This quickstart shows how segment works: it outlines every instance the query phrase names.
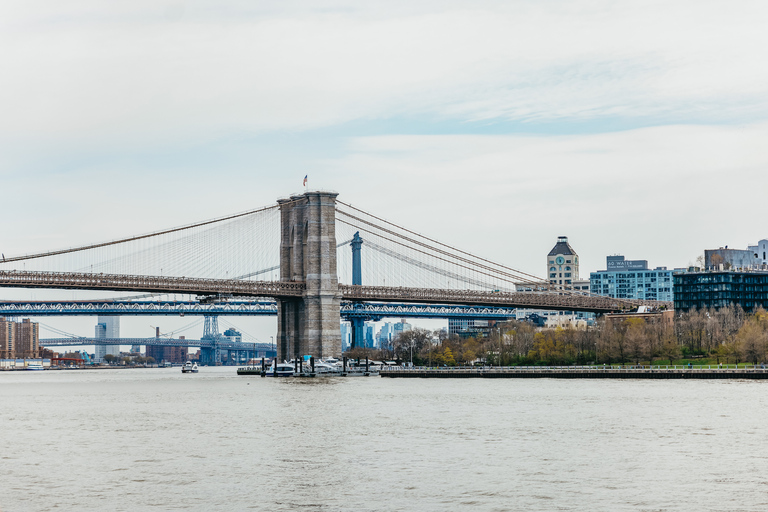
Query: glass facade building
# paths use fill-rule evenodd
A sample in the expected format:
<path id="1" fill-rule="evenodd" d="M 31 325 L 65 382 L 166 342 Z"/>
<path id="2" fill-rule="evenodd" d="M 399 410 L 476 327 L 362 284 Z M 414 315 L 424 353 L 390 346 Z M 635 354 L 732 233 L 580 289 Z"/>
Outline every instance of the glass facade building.
<path id="1" fill-rule="evenodd" d="M 674 274 L 674 310 L 685 311 L 692 309 L 713 308 L 725 307 L 731 305 L 740 305 L 746 312 L 761 307 L 768 309 L 768 272 L 727 272 L 700 272 L 678 273 Z"/>
<path id="2" fill-rule="evenodd" d="M 607 261 L 607 270 L 590 273 L 590 293 L 624 299 L 634 299 L 664 301 L 673 301 L 674 293 L 673 272 L 662 266 L 652 270 L 647 268 L 647 260 L 625 260 L 623 256 L 608 256 Z"/>

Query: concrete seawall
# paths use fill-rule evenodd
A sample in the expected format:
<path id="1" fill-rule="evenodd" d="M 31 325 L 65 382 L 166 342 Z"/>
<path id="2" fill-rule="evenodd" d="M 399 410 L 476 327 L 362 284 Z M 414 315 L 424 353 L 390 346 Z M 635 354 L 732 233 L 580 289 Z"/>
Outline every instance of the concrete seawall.
<path id="1" fill-rule="evenodd" d="M 611 369 L 587 368 L 530 368 L 520 369 L 512 367 L 500 369 L 408 369 L 381 370 L 380 377 L 397 378 L 544 378 L 567 379 L 748 379 L 753 380 L 768 379 L 768 370 L 759 367 L 752 369 L 742 369 L 696 368 L 692 369 L 656 368 Z"/>

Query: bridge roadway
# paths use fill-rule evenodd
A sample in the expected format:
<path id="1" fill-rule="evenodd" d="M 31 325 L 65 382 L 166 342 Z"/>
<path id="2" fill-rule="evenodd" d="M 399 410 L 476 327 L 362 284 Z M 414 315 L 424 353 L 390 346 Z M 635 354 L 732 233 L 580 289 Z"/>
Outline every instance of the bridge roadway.
<path id="1" fill-rule="evenodd" d="M 0 271 L 0 287 L 97 290 L 208 295 L 227 295 L 245 297 L 271 297 L 277 299 L 297 299 L 302 297 L 306 288 L 304 282 L 280 281 L 273 282 L 176 277 L 75 273 L 62 273 L 27 271 Z M 486 306 L 609 313 L 635 308 L 640 305 L 673 307 L 671 303 L 616 299 L 607 297 L 551 292 L 547 293 L 531 292 L 504 292 L 348 285 L 338 285 L 342 300 L 357 302 L 385 302 L 479 306 Z"/>
<path id="2" fill-rule="evenodd" d="M 125 300 L 82 300 L 80 301 L 0 301 L 0 317 L 43 316 L 84 316 L 107 315 L 132 316 L 203 316 L 207 315 L 226 316 L 277 316 L 277 303 L 273 301 L 251 301 L 231 300 L 208 303 L 196 301 L 158 300 L 135 301 Z M 398 318 L 447 318 L 506 319 L 515 317 L 515 308 L 428 304 L 382 303 L 363 303 L 341 302 L 340 315 L 345 318 L 360 317 L 367 319 Z"/>

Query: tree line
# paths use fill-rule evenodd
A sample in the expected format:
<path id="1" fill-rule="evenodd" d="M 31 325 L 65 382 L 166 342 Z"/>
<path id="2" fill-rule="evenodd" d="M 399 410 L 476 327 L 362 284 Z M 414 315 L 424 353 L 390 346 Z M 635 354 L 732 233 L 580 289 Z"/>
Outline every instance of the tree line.
<path id="1" fill-rule="evenodd" d="M 599 318 L 594 325 L 581 328 L 572 327 L 538 328 L 529 322 L 511 321 L 498 324 L 485 335 L 472 337 L 448 336 L 444 330 L 434 331 L 418 328 L 403 332 L 393 340 L 391 347 L 378 350 L 357 347 L 345 354 L 350 357 L 366 357 L 379 360 L 394 360 L 399 363 L 412 361 L 415 366 L 504 365 L 657 364 L 696 360 L 713 363 L 762 363 L 768 356 L 768 312 L 762 309 L 748 314 L 737 305 L 723 308 L 694 310 L 677 314 L 672 322 L 647 321 L 642 318 Z"/>

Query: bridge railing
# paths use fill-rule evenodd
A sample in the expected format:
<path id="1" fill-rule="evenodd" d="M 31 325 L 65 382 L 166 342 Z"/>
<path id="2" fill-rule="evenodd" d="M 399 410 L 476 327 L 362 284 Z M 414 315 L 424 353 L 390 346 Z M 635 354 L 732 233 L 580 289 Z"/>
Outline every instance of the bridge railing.
<path id="1" fill-rule="evenodd" d="M 236 296 L 277 297 L 302 297 L 306 284 L 302 282 L 268 281 L 249 281 L 225 279 L 211 279 L 176 277 L 106 274 L 44 272 L 12 270 L 14 271 L 0 271 L 0 286 L 5 287 L 30 288 L 55 288 L 130 291 L 169 293 L 210 294 L 230 294 Z"/>
<path id="2" fill-rule="evenodd" d="M 467 304 L 509 306 L 544 309 L 558 309 L 612 312 L 635 308 L 641 305 L 666 306 L 671 307 L 671 303 L 617 299 L 608 297 L 563 293 L 541 292 L 502 292 L 422 288 L 346 285 L 339 285 L 343 300 L 362 301 L 392 301 L 455 304 Z"/>

